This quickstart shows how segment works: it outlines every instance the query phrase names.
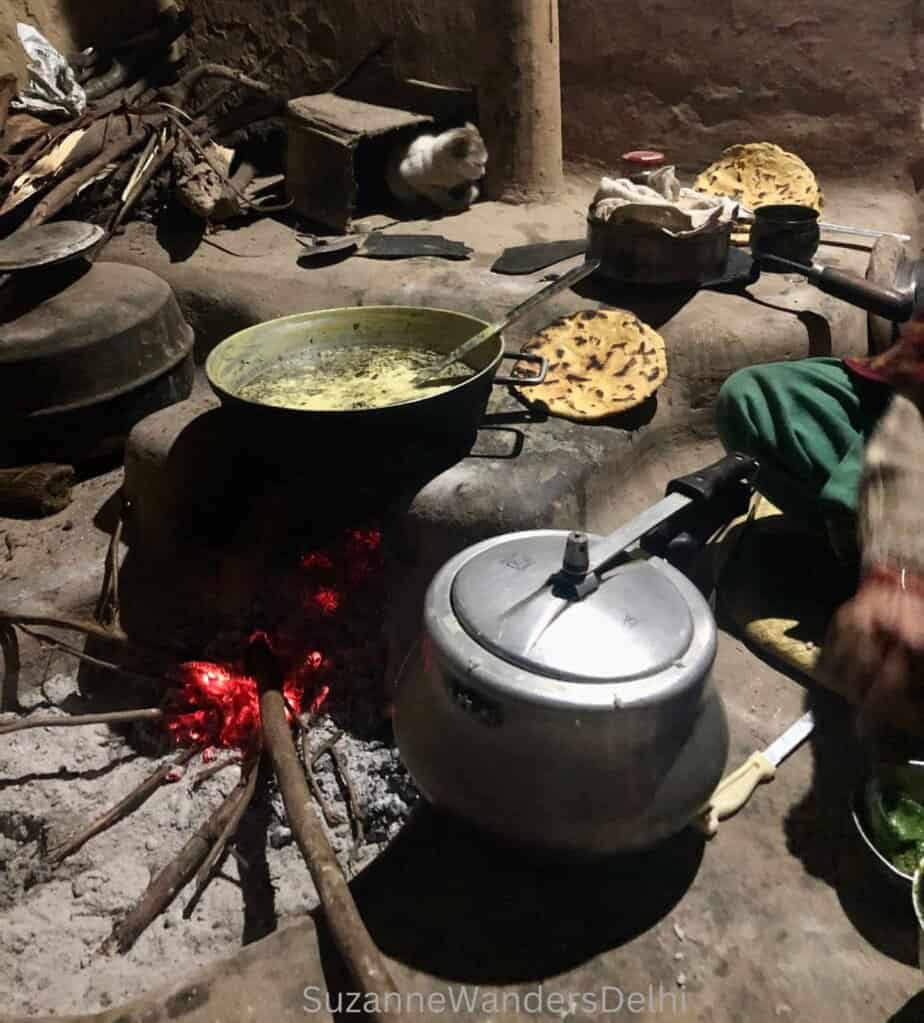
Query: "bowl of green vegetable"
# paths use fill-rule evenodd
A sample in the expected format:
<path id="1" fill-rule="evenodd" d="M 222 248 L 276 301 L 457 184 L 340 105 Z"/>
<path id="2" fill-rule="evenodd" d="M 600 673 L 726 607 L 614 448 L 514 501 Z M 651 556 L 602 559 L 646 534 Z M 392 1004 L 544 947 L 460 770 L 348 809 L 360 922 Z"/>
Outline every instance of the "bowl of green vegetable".
<path id="1" fill-rule="evenodd" d="M 879 765 L 874 776 L 862 784 L 855 793 L 851 808 L 853 821 L 862 843 L 876 869 L 890 882 L 907 890 L 911 887 L 915 872 L 924 855 L 924 761 L 915 763 Z"/>

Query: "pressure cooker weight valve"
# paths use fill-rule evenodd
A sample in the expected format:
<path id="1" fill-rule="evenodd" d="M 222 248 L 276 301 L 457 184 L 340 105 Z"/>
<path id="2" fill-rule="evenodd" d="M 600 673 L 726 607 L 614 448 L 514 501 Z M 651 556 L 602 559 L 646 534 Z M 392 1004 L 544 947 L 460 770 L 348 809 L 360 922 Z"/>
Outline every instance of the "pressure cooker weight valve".
<path id="1" fill-rule="evenodd" d="M 640 541 L 646 553 L 666 556 L 672 540 L 683 537 L 689 547 L 713 531 L 717 522 L 727 521 L 746 510 L 752 491 L 752 483 L 758 468 L 756 460 L 738 453 L 731 453 L 708 467 L 669 482 L 663 499 L 606 537 L 596 542 L 591 565 L 588 536 L 575 530 L 567 535 L 561 569 L 549 579 L 555 596 L 569 600 L 582 600 L 597 590 L 604 573 L 613 568 L 624 559 L 629 548 Z"/>

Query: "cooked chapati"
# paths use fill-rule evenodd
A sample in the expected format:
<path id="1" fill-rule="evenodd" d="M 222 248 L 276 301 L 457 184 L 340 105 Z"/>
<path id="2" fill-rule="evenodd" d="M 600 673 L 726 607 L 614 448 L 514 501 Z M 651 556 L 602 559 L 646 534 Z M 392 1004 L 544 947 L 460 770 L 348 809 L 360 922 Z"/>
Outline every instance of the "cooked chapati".
<path id="1" fill-rule="evenodd" d="M 808 206 L 820 212 L 823 208 L 824 198 L 814 173 L 801 158 L 772 143 L 763 142 L 737 145 L 727 148 L 719 159 L 700 174 L 694 186 L 697 190 L 711 194 L 731 197 L 750 209 L 773 204 L 794 204 Z M 750 229 L 744 227 L 742 234 L 747 238 Z"/>
<path id="2" fill-rule="evenodd" d="M 545 405 L 552 414 L 575 420 L 595 420 L 634 408 L 654 394 L 667 378 L 667 365 L 664 341 L 660 335 L 631 312 L 619 309 L 585 311 L 554 321 L 523 346 L 523 351 L 545 356 L 549 362 L 548 376 L 544 384 L 517 390 L 525 401 Z M 515 367 L 514 374 L 534 372 L 534 367 L 523 364 Z"/>

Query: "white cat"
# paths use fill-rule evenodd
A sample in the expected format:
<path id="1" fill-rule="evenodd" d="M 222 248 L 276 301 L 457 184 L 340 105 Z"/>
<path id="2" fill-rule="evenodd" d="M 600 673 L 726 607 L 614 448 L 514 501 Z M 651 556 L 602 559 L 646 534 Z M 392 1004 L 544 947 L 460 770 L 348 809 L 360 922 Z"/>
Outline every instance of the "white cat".
<path id="1" fill-rule="evenodd" d="M 386 180 L 391 193 L 403 203 L 411 205 L 423 197 L 445 211 L 457 212 L 468 208 L 480 194 L 476 183 L 484 176 L 488 154 L 484 141 L 475 125 L 467 123 L 462 127 L 449 130 L 438 135 L 424 134 L 396 147 L 389 156 L 386 166 Z"/>

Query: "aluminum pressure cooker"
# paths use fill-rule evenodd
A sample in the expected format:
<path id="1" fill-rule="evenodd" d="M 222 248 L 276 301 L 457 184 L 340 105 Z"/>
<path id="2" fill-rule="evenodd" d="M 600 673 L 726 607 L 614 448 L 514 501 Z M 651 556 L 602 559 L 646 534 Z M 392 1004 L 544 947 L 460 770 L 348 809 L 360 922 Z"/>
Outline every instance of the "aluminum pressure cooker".
<path id="1" fill-rule="evenodd" d="M 664 535 L 669 522 L 732 491 L 749 494 L 755 463 L 734 454 L 702 472 L 671 482 L 666 498 L 606 538 L 559 530 L 536 530 L 495 537 L 468 548 L 446 563 L 432 581 L 425 599 L 423 638 L 397 689 L 394 724 L 401 756 L 427 801 L 514 842 L 570 854 L 601 855 L 647 847 L 683 829 L 707 801 L 725 770 L 729 733 L 723 704 L 711 678 L 718 634 L 711 609 L 699 589 L 665 557 L 646 554 L 646 538 Z"/>

